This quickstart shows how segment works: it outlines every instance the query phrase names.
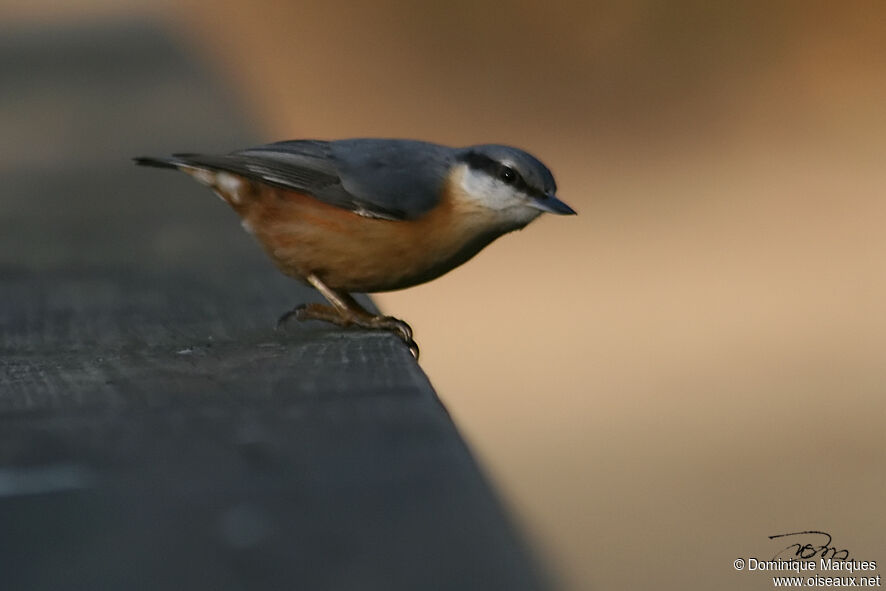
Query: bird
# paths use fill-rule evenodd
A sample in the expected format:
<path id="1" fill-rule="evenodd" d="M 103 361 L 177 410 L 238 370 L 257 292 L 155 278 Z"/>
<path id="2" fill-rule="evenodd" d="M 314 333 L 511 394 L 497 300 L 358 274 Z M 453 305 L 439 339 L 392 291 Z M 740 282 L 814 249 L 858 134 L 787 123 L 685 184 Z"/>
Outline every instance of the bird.
<path id="1" fill-rule="evenodd" d="M 315 288 L 329 303 L 302 303 L 279 317 L 278 329 L 290 319 L 327 321 L 340 326 L 389 331 L 398 335 L 417 359 L 419 351 L 409 324 L 395 317 L 370 313 L 354 299 L 352 293 L 377 293 L 407 288 L 435 279 L 467 261 L 500 236 L 525 227 L 543 213 L 572 215 L 577 212 L 558 198 L 554 175 L 540 160 L 522 149 L 498 143 L 456 147 L 409 139 L 357 138 L 334 140 L 292 140 L 275 142 L 225 154 L 177 153 L 167 157 L 134 157 L 138 165 L 180 170 L 210 188 L 240 216 L 242 228 L 254 236 L 280 271 Z"/>

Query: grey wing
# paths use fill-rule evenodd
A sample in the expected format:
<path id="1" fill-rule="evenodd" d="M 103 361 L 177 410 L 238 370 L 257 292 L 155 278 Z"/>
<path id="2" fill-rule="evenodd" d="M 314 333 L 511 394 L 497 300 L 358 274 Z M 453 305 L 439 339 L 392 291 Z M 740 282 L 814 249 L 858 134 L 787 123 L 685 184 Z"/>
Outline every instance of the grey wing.
<path id="1" fill-rule="evenodd" d="M 324 202 L 365 216 L 396 220 L 415 219 L 428 211 L 438 202 L 442 178 L 435 184 L 434 178 L 420 179 L 415 175 L 409 156 L 414 153 L 402 141 L 386 140 L 344 140 L 333 142 L 310 140 L 298 140 L 274 143 L 224 155 L 176 154 L 168 161 L 174 164 L 189 165 L 230 172 L 272 185 L 307 193 Z"/>
<path id="2" fill-rule="evenodd" d="M 440 201 L 444 186 L 456 156 L 456 150 L 445 146 L 412 140 L 394 139 L 349 139 L 330 142 L 329 148 L 338 168 L 343 187 L 362 202 L 386 211 L 397 212 L 400 219 L 415 219 L 433 209 Z"/>

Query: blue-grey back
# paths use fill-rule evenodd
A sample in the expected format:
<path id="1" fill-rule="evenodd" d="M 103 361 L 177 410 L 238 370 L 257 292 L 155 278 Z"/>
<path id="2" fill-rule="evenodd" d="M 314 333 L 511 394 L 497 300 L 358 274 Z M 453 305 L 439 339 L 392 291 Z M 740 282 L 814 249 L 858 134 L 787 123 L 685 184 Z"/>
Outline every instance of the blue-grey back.
<path id="1" fill-rule="evenodd" d="M 319 199 L 366 214 L 395 219 L 415 219 L 433 208 L 438 202 L 449 169 L 454 159 L 455 150 L 445 146 L 413 140 L 375 139 L 366 138 L 331 141 L 301 140 L 274 143 L 239 152 L 234 155 L 252 160 L 252 169 L 264 168 L 263 180 L 281 180 L 291 188 L 307 191 Z"/>
<path id="2" fill-rule="evenodd" d="M 511 162 L 516 165 L 529 185 L 541 192 L 553 194 L 556 188 L 551 172 L 532 155 L 513 147 L 493 144 L 456 148 L 415 140 L 361 138 L 331 141 L 313 140 L 295 140 L 272 143 L 224 155 L 176 154 L 170 158 L 145 158 L 137 160 L 142 164 L 166 166 L 189 166 L 229 172 L 272 185 L 309 194 L 326 203 L 372 217 L 396 220 L 418 219 L 439 203 L 446 179 L 453 165 L 458 161 L 471 162 L 471 153 L 481 153 L 484 158 Z"/>
<path id="3" fill-rule="evenodd" d="M 331 142 L 332 155 L 336 163 L 344 188 L 358 199 L 378 205 L 389 210 L 403 212 L 406 218 L 415 218 L 433 208 L 439 201 L 443 186 L 454 159 L 455 151 L 451 148 L 431 143 L 408 140 L 353 139 Z"/>

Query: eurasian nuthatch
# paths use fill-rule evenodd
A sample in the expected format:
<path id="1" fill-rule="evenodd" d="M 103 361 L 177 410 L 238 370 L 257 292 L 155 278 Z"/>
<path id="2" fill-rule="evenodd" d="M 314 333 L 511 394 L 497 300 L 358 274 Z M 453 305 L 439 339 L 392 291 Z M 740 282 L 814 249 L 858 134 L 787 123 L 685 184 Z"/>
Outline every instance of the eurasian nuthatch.
<path id="1" fill-rule="evenodd" d="M 429 281 L 465 262 L 498 237 L 526 226 L 543 212 L 574 215 L 575 211 L 557 198 L 555 181 L 549 169 L 533 156 L 517 148 L 494 144 L 455 148 L 419 141 L 391 139 L 351 139 L 335 141 L 298 140 L 274 143 L 224 155 L 176 154 L 167 158 L 135 158 L 137 164 L 182 170 L 214 191 L 237 212 L 246 231 L 254 235 L 281 271 L 316 288 L 332 305 L 303 304 L 280 317 L 280 324 L 289 318 L 322 320 L 341 325 L 394 331 L 418 354 L 410 326 L 397 318 L 371 314 L 356 302 L 349 292 L 380 292 L 401 289 Z"/>

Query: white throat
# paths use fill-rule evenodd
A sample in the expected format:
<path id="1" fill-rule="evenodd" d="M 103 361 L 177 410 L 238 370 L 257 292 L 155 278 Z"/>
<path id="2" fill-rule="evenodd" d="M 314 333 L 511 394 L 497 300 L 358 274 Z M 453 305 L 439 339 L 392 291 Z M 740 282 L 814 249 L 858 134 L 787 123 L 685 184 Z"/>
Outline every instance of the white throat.
<path id="1" fill-rule="evenodd" d="M 453 179 L 460 193 L 459 198 L 466 205 L 493 213 L 494 217 L 501 223 L 516 229 L 524 226 L 540 215 L 541 211 L 530 204 L 531 197 L 485 172 L 470 168 L 465 163 L 457 167 L 453 173 Z"/>

